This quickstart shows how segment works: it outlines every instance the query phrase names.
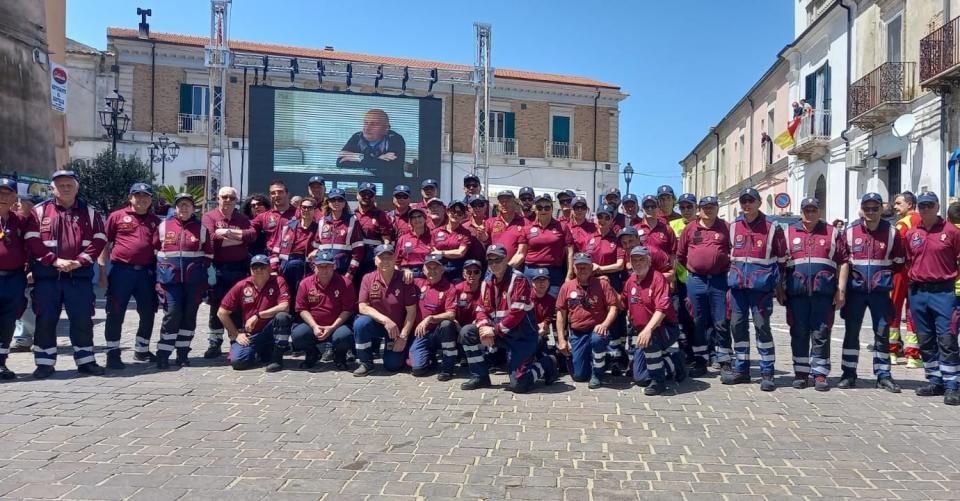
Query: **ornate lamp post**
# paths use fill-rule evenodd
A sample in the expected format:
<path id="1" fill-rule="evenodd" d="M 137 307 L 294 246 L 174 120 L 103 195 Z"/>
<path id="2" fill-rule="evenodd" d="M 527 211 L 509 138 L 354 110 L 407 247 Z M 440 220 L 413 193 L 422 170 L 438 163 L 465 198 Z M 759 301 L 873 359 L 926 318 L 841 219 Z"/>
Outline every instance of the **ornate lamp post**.
<path id="1" fill-rule="evenodd" d="M 100 122 L 112 140 L 112 154 L 114 159 L 116 158 L 117 148 L 117 140 L 122 138 L 124 134 L 128 129 L 130 121 L 130 117 L 123 112 L 125 100 L 121 94 L 115 89 L 112 95 L 105 98 L 106 104 L 106 109 L 99 111 Z"/>
<path id="2" fill-rule="evenodd" d="M 170 140 L 166 134 L 162 134 L 156 142 L 152 143 L 149 150 L 152 163 L 161 163 L 161 184 L 165 186 L 165 165 L 167 161 L 171 162 L 175 160 L 179 154 L 180 148 L 176 142 Z"/>
<path id="3" fill-rule="evenodd" d="M 623 171 L 624 177 L 626 184 L 626 194 L 630 194 L 630 185 L 634 174 L 634 170 L 630 162 L 628 162 Z"/>

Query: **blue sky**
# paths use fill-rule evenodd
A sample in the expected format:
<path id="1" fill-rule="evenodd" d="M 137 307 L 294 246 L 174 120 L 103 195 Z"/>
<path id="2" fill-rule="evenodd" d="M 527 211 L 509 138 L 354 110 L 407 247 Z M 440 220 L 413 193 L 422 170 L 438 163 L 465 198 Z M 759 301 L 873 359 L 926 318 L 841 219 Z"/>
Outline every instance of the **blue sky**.
<path id="1" fill-rule="evenodd" d="M 474 20 L 493 24 L 493 64 L 498 67 L 583 76 L 617 84 L 630 95 L 621 105 L 620 164 L 631 162 L 636 172 L 630 191 L 646 194 L 665 182 L 680 188 L 680 161 L 774 62 L 777 52 L 793 39 L 793 0 L 645 0 L 619 1 L 525 0 L 472 2 L 456 1 L 369 1 L 364 3 L 296 0 L 233 0 L 231 38 L 308 47 L 334 46 L 337 50 L 472 64 Z M 67 0 L 67 36 L 101 49 L 106 47 L 106 26 L 137 27 L 136 7 L 152 8 L 151 30 L 203 35 L 209 33 L 209 1 L 201 0 L 132 1 L 128 0 Z"/>

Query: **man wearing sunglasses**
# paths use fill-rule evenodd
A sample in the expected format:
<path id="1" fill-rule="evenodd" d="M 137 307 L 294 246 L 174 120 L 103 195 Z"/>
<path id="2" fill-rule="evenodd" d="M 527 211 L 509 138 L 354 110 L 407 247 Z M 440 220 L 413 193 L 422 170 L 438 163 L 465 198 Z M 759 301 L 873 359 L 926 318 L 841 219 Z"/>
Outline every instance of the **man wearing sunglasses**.
<path id="1" fill-rule="evenodd" d="M 510 190 L 504 190 L 498 193 L 497 200 L 500 208 L 497 215 L 486 220 L 484 224 L 485 233 L 489 236 L 488 241 L 481 240 L 486 245 L 501 245 L 507 251 L 508 265 L 515 269 L 521 269 L 524 263 L 527 250 L 527 244 L 525 228 L 526 221 L 518 211 L 518 205 L 514 193 Z"/>
<path id="2" fill-rule="evenodd" d="M 640 206 L 638 201 L 638 197 L 634 194 L 628 194 L 623 197 L 622 204 L 623 212 L 625 216 L 625 220 L 626 226 L 634 226 L 640 223 L 643 219 L 639 212 L 640 212 Z"/>
<path id="3" fill-rule="evenodd" d="M 574 217 L 572 206 L 574 199 L 579 197 L 570 189 L 559 192 L 556 194 L 557 202 L 560 207 L 560 213 L 557 217 L 558 220 L 565 223 L 569 223 Z"/>
<path id="4" fill-rule="evenodd" d="M 795 378 L 792 386 L 797 389 L 807 388 L 808 378 L 812 371 L 816 391 L 829 391 L 828 377 L 831 368 L 830 357 L 831 332 L 836 310 L 844 306 L 849 273 L 848 250 L 842 232 L 820 220 L 820 201 L 809 196 L 801 201 L 801 221 L 787 229 L 788 253 L 784 290 L 778 290 L 778 300 L 787 305 Z M 738 367 L 738 379 L 742 375 Z"/>
<path id="5" fill-rule="evenodd" d="M 645 195 L 642 202 L 643 217 L 639 224 L 635 225 L 643 245 L 648 249 L 655 248 L 664 254 L 671 257 L 671 262 L 676 253 L 677 240 L 672 228 L 660 217 L 659 199 L 651 195 Z M 672 289 L 674 278 L 674 272 L 672 271 L 664 275 Z"/>
<path id="6" fill-rule="evenodd" d="M 438 182 L 434 179 L 426 179 L 421 184 L 421 202 L 416 202 L 411 204 L 411 207 L 426 209 L 427 207 L 427 202 L 432 199 L 438 197 Z"/>
<path id="7" fill-rule="evenodd" d="M 219 189 L 217 198 L 218 206 L 203 215 L 202 223 L 211 237 L 214 253 L 212 262 L 215 274 L 215 282 L 209 292 L 208 299 L 210 310 L 208 321 L 208 348 L 204 354 L 204 358 L 213 359 L 220 357 L 223 340 L 224 327 L 217 314 L 222 299 L 235 284 L 247 276 L 249 259 L 248 245 L 257 240 L 258 235 L 251 222 L 237 207 L 238 195 L 233 187 L 226 186 Z M 242 323 L 242 319 L 236 316 L 233 323 Z"/>
<path id="8" fill-rule="evenodd" d="M 727 279 L 731 298 L 730 330 L 723 329 L 715 331 L 717 360 L 721 366 L 721 383 L 726 384 L 749 383 L 749 332 L 748 321 L 752 315 L 757 341 L 757 350 L 760 356 L 761 376 L 773 374 L 775 358 L 774 344 L 769 321 L 773 306 L 773 298 L 782 276 L 787 254 L 786 243 L 782 229 L 760 211 L 761 199 L 758 190 L 746 187 L 740 194 L 739 201 L 742 213 L 732 225 L 730 232 L 732 249 L 730 254 L 731 264 Z M 735 376 L 731 362 L 731 333 L 737 348 L 737 367 Z M 763 378 L 760 385 L 770 388 L 770 383 L 763 384 Z"/>
<path id="9" fill-rule="evenodd" d="M 532 222 L 536 220 L 537 216 L 537 212 L 534 207 L 535 194 L 533 188 L 526 185 L 525 187 L 521 187 L 518 193 L 518 197 L 523 215 L 526 220 Z"/>
<path id="10" fill-rule="evenodd" d="M 910 229 L 906 235 L 906 249 L 909 266 L 909 304 L 918 335 L 922 358 L 928 384 L 915 390 L 918 396 L 944 396 L 945 405 L 960 405 L 960 389 L 958 385 L 958 367 L 960 363 L 960 348 L 958 348 L 956 319 L 958 314 L 957 298 L 954 293 L 954 283 L 958 276 L 958 263 L 960 259 L 960 230 L 939 216 L 940 207 L 937 195 L 931 192 L 923 192 L 917 198 L 921 220 L 919 225 Z"/>
<path id="11" fill-rule="evenodd" d="M 626 226 L 626 216 L 622 213 L 618 212 L 621 204 L 621 194 L 619 188 L 611 187 L 604 193 L 604 202 L 608 205 L 612 206 L 615 210 L 614 219 L 614 227 L 618 231 Z"/>
<path id="12" fill-rule="evenodd" d="M 657 191 L 657 198 L 659 203 L 660 213 L 660 217 L 664 219 L 668 224 L 675 220 L 678 220 L 682 218 L 681 214 L 677 213 L 674 209 L 677 200 L 673 188 L 668 185 L 661 185 Z"/>
<path id="13" fill-rule="evenodd" d="M 373 251 L 379 244 L 395 242 L 396 238 L 394 228 L 387 213 L 377 206 L 376 185 L 370 182 L 362 182 L 358 184 L 357 200 L 358 204 L 355 213 L 357 223 L 361 227 L 365 249 L 364 255 L 358 268 L 354 282 L 359 286 L 360 280 L 369 272 L 375 270 Z"/>
<path id="14" fill-rule="evenodd" d="M 901 390 L 891 377 L 889 346 L 889 322 L 894 308 L 889 294 L 893 287 L 893 276 L 904 266 L 905 254 L 902 239 L 894 226 L 881 218 L 882 197 L 877 193 L 865 193 L 861 199 L 861 219 L 853 222 L 843 234 L 850 252 L 850 268 L 847 301 L 840 314 L 845 320 L 845 331 L 842 350 L 842 366 L 843 376 L 837 387 L 843 389 L 856 386 L 858 361 L 860 348 L 859 336 L 865 310 L 869 307 L 874 335 L 873 371 L 877 379 L 877 387 L 898 394 Z"/>
<path id="15" fill-rule="evenodd" d="M 409 186 L 403 184 L 395 186 L 393 193 L 393 203 L 395 208 L 388 213 L 393 226 L 393 233 L 398 240 L 401 235 L 406 233 L 410 233 L 412 230 L 409 220 L 411 208 L 412 209 L 410 196 L 411 190 Z"/>
<path id="16" fill-rule="evenodd" d="M 472 196 L 483 196 L 479 177 L 473 174 L 469 174 L 463 177 L 464 202 L 468 204 L 467 199 Z M 490 208 L 488 205 L 485 209 L 484 218 L 490 218 Z"/>

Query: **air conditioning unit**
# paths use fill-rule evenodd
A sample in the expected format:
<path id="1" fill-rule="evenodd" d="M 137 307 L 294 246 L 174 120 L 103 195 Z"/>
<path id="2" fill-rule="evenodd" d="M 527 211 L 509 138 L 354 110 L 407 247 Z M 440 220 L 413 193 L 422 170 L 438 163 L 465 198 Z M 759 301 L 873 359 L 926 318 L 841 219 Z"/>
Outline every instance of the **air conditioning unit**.
<path id="1" fill-rule="evenodd" d="M 855 148 L 847 152 L 846 157 L 846 168 L 849 170 L 857 170 L 865 168 L 866 164 L 867 153 L 865 149 L 859 149 Z"/>

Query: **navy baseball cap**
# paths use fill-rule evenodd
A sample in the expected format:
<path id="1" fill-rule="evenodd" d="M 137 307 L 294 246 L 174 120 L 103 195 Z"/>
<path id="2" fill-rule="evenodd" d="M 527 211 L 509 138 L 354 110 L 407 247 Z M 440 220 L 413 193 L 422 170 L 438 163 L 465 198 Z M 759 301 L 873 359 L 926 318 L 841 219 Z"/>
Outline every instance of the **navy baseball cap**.
<path id="1" fill-rule="evenodd" d="M 433 198 L 432 198 L 427 201 L 427 205 L 428 207 L 432 205 L 438 204 L 445 207 L 445 203 L 440 199 L 435 197 Z"/>
<path id="2" fill-rule="evenodd" d="M 59 177 L 68 177 L 72 178 L 76 180 L 77 178 L 76 173 L 72 170 L 56 170 L 51 177 L 51 180 L 55 180 Z"/>
<path id="3" fill-rule="evenodd" d="M 615 195 L 619 198 L 621 194 L 619 188 L 613 187 L 605 191 L 604 196 L 605 199 L 611 195 Z"/>
<path id="4" fill-rule="evenodd" d="M 642 200 L 642 205 L 647 205 L 649 201 L 650 202 L 654 204 L 658 207 L 659 207 L 659 201 L 656 196 L 652 195 L 645 195 Z"/>
<path id="5" fill-rule="evenodd" d="M 657 190 L 657 195 L 658 197 L 662 195 L 670 195 L 675 197 L 675 195 L 674 191 L 672 187 L 668 185 L 661 185 Z"/>
<path id="6" fill-rule="evenodd" d="M 16 193 L 17 191 L 17 182 L 10 178 L 4 177 L 0 179 L 0 188 L 6 188 Z"/>
<path id="7" fill-rule="evenodd" d="M 717 197 L 713 196 L 706 196 L 701 198 L 699 202 L 699 206 L 702 207 L 709 205 L 719 205 Z"/>
<path id="8" fill-rule="evenodd" d="M 884 203 L 880 194 L 875 192 L 870 192 L 864 194 L 861 199 L 861 204 L 864 204 L 868 202 L 876 202 L 880 204 Z"/>
<path id="9" fill-rule="evenodd" d="M 738 198 L 738 200 L 748 197 L 758 201 L 761 199 L 759 193 L 756 189 L 752 188 L 746 188 L 741 191 L 740 195 Z"/>
<path id="10" fill-rule="evenodd" d="M 413 207 L 409 209 L 408 213 L 408 217 L 412 216 L 415 212 L 420 214 L 420 215 L 425 217 L 426 215 L 426 211 L 424 208 L 420 207 Z"/>
<path id="11" fill-rule="evenodd" d="M 464 268 L 466 268 L 471 266 L 475 266 L 482 269 L 482 264 L 479 260 L 473 259 L 469 259 L 464 262 L 463 267 Z"/>
<path id="12" fill-rule="evenodd" d="M 641 245 L 639 245 L 630 250 L 630 256 L 640 256 L 649 257 L 650 253 L 648 249 Z"/>
<path id="13" fill-rule="evenodd" d="M 177 194 L 174 198 L 174 205 L 176 205 L 180 201 L 185 199 L 190 201 L 190 202 L 195 204 L 195 202 L 193 196 L 189 193 L 184 193 L 182 192 Z"/>
<path id="14" fill-rule="evenodd" d="M 579 196 L 574 199 L 572 204 L 574 207 L 579 206 L 589 207 L 585 198 L 586 197 L 579 197 Z"/>
<path id="15" fill-rule="evenodd" d="M 616 213 L 616 209 L 611 205 L 605 204 L 598 207 L 595 213 L 597 215 L 604 213 L 608 214 L 612 217 Z"/>
<path id="16" fill-rule="evenodd" d="M 151 186 L 145 183 L 134 183 L 129 190 L 129 194 L 132 195 L 136 193 L 143 193 L 148 195 L 153 196 L 153 190 Z"/>
<path id="17" fill-rule="evenodd" d="M 438 183 L 435 179 L 430 178 L 425 180 L 421 183 L 421 188 L 431 187 L 432 186 L 434 188 L 438 188 L 439 184 Z"/>
<path id="18" fill-rule="evenodd" d="M 480 181 L 479 177 L 475 175 L 471 174 L 467 174 L 469 175 L 464 176 L 463 181 L 465 187 L 468 183 L 473 182 L 479 183 Z"/>
<path id="19" fill-rule="evenodd" d="M 591 255 L 583 252 L 580 252 L 573 255 L 573 261 L 575 265 L 585 264 L 592 265 L 593 261 Z"/>
<path id="20" fill-rule="evenodd" d="M 813 207 L 818 208 L 820 207 L 820 203 L 818 199 L 813 197 L 807 197 L 802 200 L 800 206 L 802 210 L 808 207 Z"/>
<path id="21" fill-rule="evenodd" d="M 494 255 L 492 256 L 506 257 L 506 251 L 503 245 L 499 244 L 490 244 L 486 249 L 486 255 L 489 256 Z"/>
<path id="22" fill-rule="evenodd" d="M 472 206 L 476 204 L 477 205 L 484 205 L 488 202 L 484 195 L 471 195 L 467 197 L 466 202 L 467 204 Z"/>
<path id="23" fill-rule="evenodd" d="M 520 189 L 518 195 L 518 196 L 522 197 L 525 195 L 529 195 L 534 196 L 535 194 L 534 190 L 532 187 L 526 186 L 521 188 Z"/>
<path id="24" fill-rule="evenodd" d="M 411 191 L 409 186 L 404 184 L 399 184 L 401 185 L 396 185 L 394 188 L 393 194 L 395 195 L 403 193 L 404 194 L 410 195 Z"/>
<path id="25" fill-rule="evenodd" d="M 617 235 L 618 238 L 630 235 L 639 237 L 639 233 L 635 226 L 626 226 L 619 231 Z"/>
<path id="26" fill-rule="evenodd" d="M 431 263 L 437 263 L 442 264 L 444 258 L 438 253 L 431 253 L 424 257 L 424 264 Z"/>
<path id="27" fill-rule="evenodd" d="M 265 266 L 270 266 L 269 258 L 263 254 L 259 254 L 252 257 L 250 261 L 250 265 L 251 267 L 260 265 Z"/>
<path id="28" fill-rule="evenodd" d="M 534 202 L 537 203 L 542 201 L 546 201 L 551 203 L 552 205 L 553 200 L 550 195 L 546 193 L 542 193 L 534 199 Z"/>
<path id="29" fill-rule="evenodd" d="M 463 201 L 459 200 L 455 200 L 453 201 L 447 205 L 447 210 L 452 209 L 456 206 L 460 206 L 461 209 L 464 210 L 466 209 L 466 205 Z"/>
<path id="30" fill-rule="evenodd" d="M 697 199 L 695 195 L 691 193 L 684 193 L 678 198 L 678 203 L 686 203 L 697 204 Z"/>
<path id="31" fill-rule="evenodd" d="M 324 249 L 317 252 L 314 258 L 314 264 L 335 264 L 334 255 L 333 251 L 329 249 Z"/>
<path id="32" fill-rule="evenodd" d="M 365 191 L 368 191 L 376 195 L 377 192 L 375 184 L 370 182 L 361 182 L 358 186 L 357 193 L 361 193 Z"/>
<path id="33" fill-rule="evenodd" d="M 576 193 L 572 190 L 566 189 L 568 190 L 564 190 L 557 193 L 556 196 L 558 200 L 565 197 L 568 197 L 572 199 L 576 197 Z"/>
<path id="34" fill-rule="evenodd" d="M 515 198 L 515 196 L 512 190 L 503 190 L 499 192 L 498 191 L 497 197 L 498 199 L 502 197 L 506 197 Z"/>
<path id="35" fill-rule="evenodd" d="M 381 244 L 374 248 L 374 256 L 379 256 L 384 253 L 394 254 L 394 246 L 391 244 Z"/>
<path id="36" fill-rule="evenodd" d="M 531 281 L 534 281 L 538 279 L 544 278 L 549 279 L 550 275 L 549 269 L 545 268 L 534 268 L 529 271 Z"/>
<path id="37" fill-rule="evenodd" d="M 925 203 L 939 203 L 938 196 L 934 192 L 928 191 L 920 193 L 917 197 L 917 201 L 918 205 Z"/>
<path id="38" fill-rule="evenodd" d="M 344 190 L 337 188 L 332 188 L 327 193 L 327 197 L 330 201 L 336 198 L 346 199 Z"/>
<path id="39" fill-rule="evenodd" d="M 624 205 L 628 203 L 632 203 L 636 204 L 638 203 L 638 199 L 636 195 L 631 193 L 624 196 L 622 200 L 622 204 Z"/>
<path id="40" fill-rule="evenodd" d="M 323 176 L 317 175 L 310 177 L 308 182 L 308 186 L 314 184 L 325 184 L 325 180 Z"/>

